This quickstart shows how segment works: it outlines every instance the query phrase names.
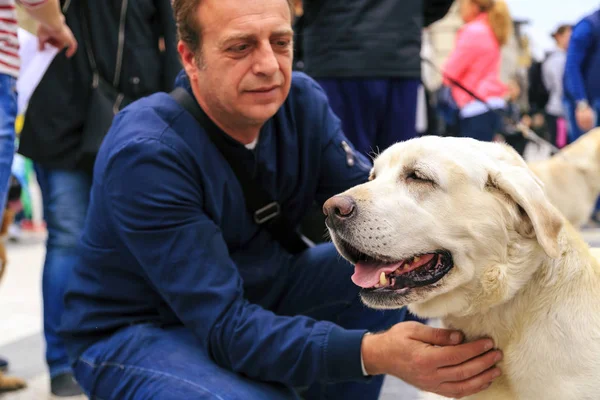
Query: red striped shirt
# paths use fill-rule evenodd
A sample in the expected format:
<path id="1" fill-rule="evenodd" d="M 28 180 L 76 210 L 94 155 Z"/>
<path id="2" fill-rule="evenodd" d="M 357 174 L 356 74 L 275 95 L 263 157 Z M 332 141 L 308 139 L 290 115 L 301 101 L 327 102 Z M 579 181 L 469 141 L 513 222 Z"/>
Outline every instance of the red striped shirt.
<path id="1" fill-rule="evenodd" d="M 20 64 L 18 51 L 19 47 L 17 32 L 18 27 L 14 0 L 0 0 L 0 74 L 6 74 L 17 77 L 19 72 Z M 19 2 L 26 7 L 36 7 L 46 2 L 48 0 L 20 0 Z"/>

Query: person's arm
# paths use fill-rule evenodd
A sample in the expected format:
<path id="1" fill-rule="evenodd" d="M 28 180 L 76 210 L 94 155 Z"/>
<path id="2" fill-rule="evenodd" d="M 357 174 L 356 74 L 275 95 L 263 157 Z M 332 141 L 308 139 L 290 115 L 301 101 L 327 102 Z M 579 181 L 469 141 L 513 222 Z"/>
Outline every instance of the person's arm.
<path id="1" fill-rule="evenodd" d="M 177 37 L 176 26 L 172 9 L 171 0 L 155 0 L 161 28 L 161 35 L 164 40 L 165 47 L 162 61 L 163 65 L 162 70 L 162 90 L 168 92 L 173 89 L 177 75 L 181 71 L 182 67 L 177 49 Z"/>
<path id="2" fill-rule="evenodd" d="M 567 56 L 564 77 L 564 90 L 571 100 L 576 103 L 580 101 L 587 101 L 587 98 L 582 71 L 584 61 L 592 43 L 593 39 L 592 25 L 587 21 L 584 20 L 574 27 L 567 52 Z"/>
<path id="3" fill-rule="evenodd" d="M 60 29 L 64 23 L 64 19 L 60 7 L 59 0 L 18 0 L 18 3 L 21 4 L 26 12 L 39 23 L 48 27 L 49 28 L 56 30 Z"/>
<path id="4" fill-rule="evenodd" d="M 279 316 L 247 301 L 244 297 L 242 281 L 219 228 L 203 210 L 204 194 L 190 154 L 181 154 L 168 144 L 155 139 L 146 139 L 130 143 L 121 149 L 111 162 L 105 173 L 105 193 L 109 210 L 122 242 L 138 261 L 151 285 L 156 289 L 179 318 L 198 338 L 199 345 L 204 346 L 218 365 L 255 379 L 278 382 L 293 386 L 307 386 L 316 381 L 330 382 L 361 379 L 360 346 L 365 330 L 346 330 L 330 322 L 318 321 L 302 316 L 293 317 Z M 142 115 L 124 113 L 111 129 L 123 129 L 122 120 L 153 119 L 147 112 Z M 163 123 L 156 117 L 156 124 Z"/>
<path id="5" fill-rule="evenodd" d="M 46 43 L 50 44 L 60 49 L 67 47 L 66 57 L 70 57 L 74 55 L 77 49 L 77 42 L 70 29 L 65 22 L 65 18 L 61 11 L 59 0 L 19 0 L 19 4 L 23 6 L 25 11 L 40 24 L 37 33 L 39 44 L 39 48 L 43 49 Z"/>
<path id="6" fill-rule="evenodd" d="M 587 98 L 582 70 L 583 63 L 589 51 L 593 41 L 593 27 L 590 22 L 583 20 L 575 26 L 569 44 L 565 68 L 564 83 L 564 92 L 575 108 L 575 116 L 576 122 L 580 129 L 585 133 L 594 127 L 596 116 Z"/>

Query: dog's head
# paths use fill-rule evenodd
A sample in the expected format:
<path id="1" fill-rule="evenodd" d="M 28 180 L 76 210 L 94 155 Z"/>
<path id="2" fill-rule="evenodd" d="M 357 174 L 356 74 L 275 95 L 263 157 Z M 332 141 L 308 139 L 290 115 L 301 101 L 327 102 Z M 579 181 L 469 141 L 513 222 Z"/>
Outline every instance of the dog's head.
<path id="1" fill-rule="evenodd" d="M 362 287 L 361 296 L 366 305 L 377 308 L 397 308 L 408 304 L 413 312 L 424 317 L 468 314 L 506 301 L 520 289 L 545 259 L 559 257 L 558 235 L 563 223 L 562 217 L 545 197 L 541 184 L 518 154 L 508 146 L 462 138 L 424 137 L 393 145 L 376 158 L 369 182 L 355 187 L 327 201 L 323 209 L 327 216 L 327 225 L 338 251 L 355 266 L 354 283 Z"/>

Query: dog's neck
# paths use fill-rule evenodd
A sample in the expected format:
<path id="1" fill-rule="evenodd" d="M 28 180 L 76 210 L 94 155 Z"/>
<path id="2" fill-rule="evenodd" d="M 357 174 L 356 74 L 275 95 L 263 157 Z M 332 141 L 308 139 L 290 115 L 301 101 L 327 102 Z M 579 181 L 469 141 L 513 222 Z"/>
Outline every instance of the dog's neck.
<path id="1" fill-rule="evenodd" d="M 509 263 L 489 270 L 501 271 L 506 274 L 513 273 L 513 279 L 504 279 L 501 274 L 494 277 L 483 277 L 479 287 L 473 290 L 471 306 L 459 314 L 447 316 L 441 319 L 445 326 L 463 331 L 469 340 L 484 337 L 491 337 L 500 348 L 505 347 L 520 329 L 519 325 L 525 323 L 522 316 L 531 315 L 530 310 L 525 310 L 526 305 L 536 304 L 540 292 L 557 281 L 568 282 L 580 274 L 593 274 L 600 269 L 594 267 L 597 262 L 590 254 L 588 246 L 568 223 L 558 237 L 562 256 L 558 259 L 553 259 L 547 256 L 540 247 L 525 240 L 514 244 L 520 248 L 510 257 Z M 512 287 L 505 283 L 509 281 L 513 282 Z"/>

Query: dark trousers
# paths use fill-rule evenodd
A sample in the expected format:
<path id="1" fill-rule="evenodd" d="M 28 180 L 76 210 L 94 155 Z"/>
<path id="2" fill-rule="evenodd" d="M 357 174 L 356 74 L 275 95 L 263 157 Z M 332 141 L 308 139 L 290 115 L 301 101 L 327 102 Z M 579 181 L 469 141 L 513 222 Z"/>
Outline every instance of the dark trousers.
<path id="1" fill-rule="evenodd" d="M 459 123 L 460 125 L 460 132 L 462 137 L 468 137 L 483 141 L 492 141 L 495 135 L 502 132 L 502 121 L 499 115 L 491 111 L 488 111 L 483 114 L 467 118 L 461 118 Z"/>
<path id="2" fill-rule="evenodd" d="M 127 327 L 89 347 L 74 363 L 75 376 L 91 399 L 111 400 L 148 399 L 175 400 L 216 399 L 239 400 L 280 400 L 297 399 L 300 392 L 304 399 L 377 400 L 384 376 L 375 377 L 366 382 L 351 382 L 332 384 L 316 383 L 309 388 L 289 388 L 280 384 L 256 381 L 221 367 L 214 363 L 192 332 L 183 327 L 163 328 L 148 324 Z M 320 320 L 327 320 L 349 329 L 383 330 L 404 319 L 406 310 L 382 311 L 367 308 L 359 300 L 357 287 L 350 280 L 354 268 L 339 256 L 332 244 L 323 244 L 310 249 L 295 257 L 285 278 L 287 283 L 284 298 L 271 310 L 280 315 L 304 315 Z"/>
<path id="3" fill-rule="evenodd" d="M 398 78 L 378 79 L 356 78 L 338 78 L 334 79 L 318 79 L 319 83 L 326 92 L 332 108 L 335 113 L 341 120 L 344 133 L 357 150 L 366 155 L 370 155 L 374 152 L 379 153 L 396 142 L 403 141 L 416 137 L 416 126 L 417 94 L 420 83 L 419 79 L 406 79 Z"/>
<path id="4" fill-rule="evenodd" d="M 547 130 L 547 135 L 546 139 L 552 144 L 556 146 L 557 145 L 557 141 L 558 123 L 557 124 L 558 117 L 554 116 L 550 114 L 546 113 L 545 115 L 545 119 Z"/>

